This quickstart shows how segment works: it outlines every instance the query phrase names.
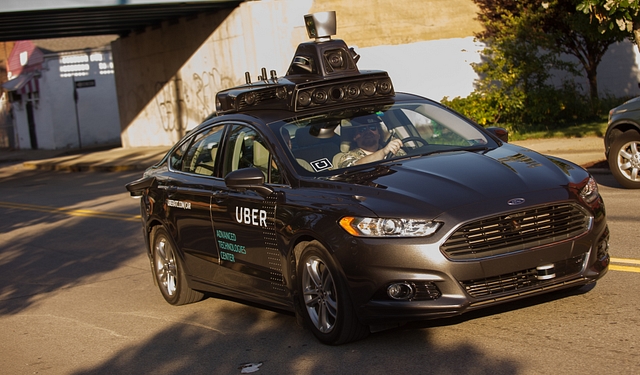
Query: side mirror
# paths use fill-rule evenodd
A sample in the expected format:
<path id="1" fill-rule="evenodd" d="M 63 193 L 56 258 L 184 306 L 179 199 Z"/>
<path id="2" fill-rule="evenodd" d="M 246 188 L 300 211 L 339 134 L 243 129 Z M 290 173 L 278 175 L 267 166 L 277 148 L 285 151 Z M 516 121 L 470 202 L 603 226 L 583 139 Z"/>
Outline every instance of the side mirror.
<path id="1" fill-rule="evenodd" d="M 130 192 L 131 197 L 140 198 L 145 192 L 149 188 L 153 186 L 156 181 L 154 177 L 150 178 L 148 177 L 144 177 L 129 183 L 125 185 L 126 189 Z"/>
<path id="2" fill-rule="evenodd" d="M 261 196 L 265 197 L 273 193 L 273 190 L 265 185 L 265 179 L 261 169 L 250 167 L 252 168 L 244 168 L 231 172 L 225 176 L 225 183 L 227 187 L 238 191 L 251 190 L 255 191 Z"/>
<path id="3" fill-rule="evenodd" d="M 487 130 L 502 141 L 508 143 L 508 131 L 505 129 L 501 127 L 489 127 L 485 129 Z"/>

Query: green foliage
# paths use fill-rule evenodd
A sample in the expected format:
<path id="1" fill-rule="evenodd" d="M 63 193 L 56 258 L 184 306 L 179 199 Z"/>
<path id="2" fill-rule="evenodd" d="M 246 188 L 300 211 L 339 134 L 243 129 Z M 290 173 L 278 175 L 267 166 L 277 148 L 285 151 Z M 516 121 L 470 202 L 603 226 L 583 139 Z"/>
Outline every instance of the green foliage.
<path id="1" fill-rule="evenodd" d="M 486 45 L 483 54 L 483 61 L 473 67 L 480 77 L 476 82 L 476 90 L 466 98 L 443 98 L 442 103 L 460 112 L 482 125 L 500 124 L 509 127 L 512 132 L 520 131 L 521 124 L 562 124 L 590 120 L 600 115 L 609 109 L 600 105 L 598 94 L 596 74 L 598 65 L 609 45 L 624 38 L 621 33 L 600 34 L 596 25 L 590 23 L 589 16 L 575 9 L 580 0 L 524 0 L 515 2 L 511 0 L 473 0 L 480 8 L 479 19 L 486 29 L 477 35 Z M 589 94 L 584 94 L 570 79 L 559 86 L 551 84 L 551 71 L 563 71 L 571 75 L 585 74 L 589 82 Z M 572 64 L 560 58 L 563 53 L 577 57 L 578 64 Z"/>
<path id="2" fill-rule="evenodd" d="M 483 95 L 479 93 L 475 92 L 464 98 L 460 97 L 456 97 L 450 100 L 448 97 L 444 97 L 440 102 L 471 119 L 479 124 L 484 126 L 496 124 L 500 120 L 501 110 L 501 104 L 499 98 L 496 96 Z"/>
<path id="3" fill-rule="evenodd" d="M 518 129 L 514 129 L 510 124 L 503 125 L 509 132 L 509 140 L 512 141 L 530 139 L 553 138 L 564 138 L 592 136 L 603 137 L 606 131 L 607 125 L 607 120 L 606 116 L 602 116 L 591 121 L 579 122 L 564 124 L 561 126 L 557 126 L 537 124 L 519 124 Z"/>
<path id="4" fill-rule="evenodd" d="M 474 98 L 475 93 L 466 98 L 457 97 L 451 100 L 445 99 L 442 103 L 456 110 L 484 126 L 498 125 L 509 130 L 509 140 L 519 140 L 537 138 L 570 137 L 595 136 L 602 137 L 606 131 L 608 110 L 618 106 L 631 98 L 619 98 L 608 96 L 602 98 L 598 104 L 602 110 L 600 115 L 594 116 L 569 116 L 568 114 L 581 108 L 585 102 L 577 99 L 573 104 L 570 97 L 560 98 L 565 107 L 564 116 L 554 121 L 550 120 L 541 122 L 505 121 L 492 121 L 496 117 L 491 117 L 491 113 L 483 108 L 485 102 Z M 484 119 L 489 120 L 483 122 L 482 117 L 485 113 L 489 115 Z"/>
<path id="5" fill-rule="evenodd" d="M 638 18 L 640 10 L 640 0 L 581 0 L 576 7 L 577 11 L 592 15 L 598 20 L 600 26 L 599 30 L 603 33 L 614 30 L 616 28 L 627 33 L 629 37 L 633 38 L 633 34 L 634 30 L 638 29 Z"/>
<path id="6" fill-rule="evenodd" d="M 540 124 L 558 123 L 562 124 L 567 122 L 588 120 L 594 118 L 591 101 L 584 94 L 580 94 L 576 87 L 568 82 L 559 88 L 548 85 L 542 85 L 526 92 L 519 90 L 511 90 L 505 91 L 495 90 L 486 96 L 476 91 L 465 98 L 458 97 L 451 99 L 444 97 L 442 103 L 463 114 L 483 126 L 508 123 L 515 124 L 519 123 Z"/>

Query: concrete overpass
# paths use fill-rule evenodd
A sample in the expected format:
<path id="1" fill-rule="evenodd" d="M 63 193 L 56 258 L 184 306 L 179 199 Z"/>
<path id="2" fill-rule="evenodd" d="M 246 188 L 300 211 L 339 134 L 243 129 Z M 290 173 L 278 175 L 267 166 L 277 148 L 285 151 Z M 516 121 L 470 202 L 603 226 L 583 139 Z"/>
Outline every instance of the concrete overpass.
<path id="1" fill-rule="evenodd" d="M 146 28 L 157 27 L 163 22 L 176 22 L 177 19 L 194 17 L 202 13 L 212 13 L 226 9 L 234 8 L 245 0 L 192 0 L 188 1 L 156 0 L 88 0 L 84 1 L 70 0 L 3 0 L 0 15 L 0 41 L 10 41 L 100 35 L 111 35 L 126 36 L 132 33 L 143 32 Z"/>

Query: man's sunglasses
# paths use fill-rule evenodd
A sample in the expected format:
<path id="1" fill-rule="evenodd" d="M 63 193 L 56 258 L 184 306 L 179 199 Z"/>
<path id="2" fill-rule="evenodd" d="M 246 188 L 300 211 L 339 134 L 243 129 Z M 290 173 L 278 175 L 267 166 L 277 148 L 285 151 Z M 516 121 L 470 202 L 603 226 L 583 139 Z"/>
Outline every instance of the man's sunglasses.
<path id="1" fill-rule="evenodd" d="M 377 131 L 378 129 L 377 125 L 370 125 L 368 126 L 362 126 L 357 128 L 357 132 L 359 133 L 363 133 L 369 130 L 373 132 Z"/>

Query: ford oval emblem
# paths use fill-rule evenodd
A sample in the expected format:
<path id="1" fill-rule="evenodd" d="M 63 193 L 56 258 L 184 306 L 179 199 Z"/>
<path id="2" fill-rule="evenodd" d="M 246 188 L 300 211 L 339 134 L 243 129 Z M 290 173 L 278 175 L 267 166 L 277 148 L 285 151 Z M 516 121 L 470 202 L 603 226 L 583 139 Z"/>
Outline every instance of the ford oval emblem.
<path id="1" fill-rule="evenodd" d="M 510 199 L 507 203 L 511 206 L 514 206 L 522 204 L 526 201 L 525 200 L 524 198 L 512 198 L 514 199 Z"/>

